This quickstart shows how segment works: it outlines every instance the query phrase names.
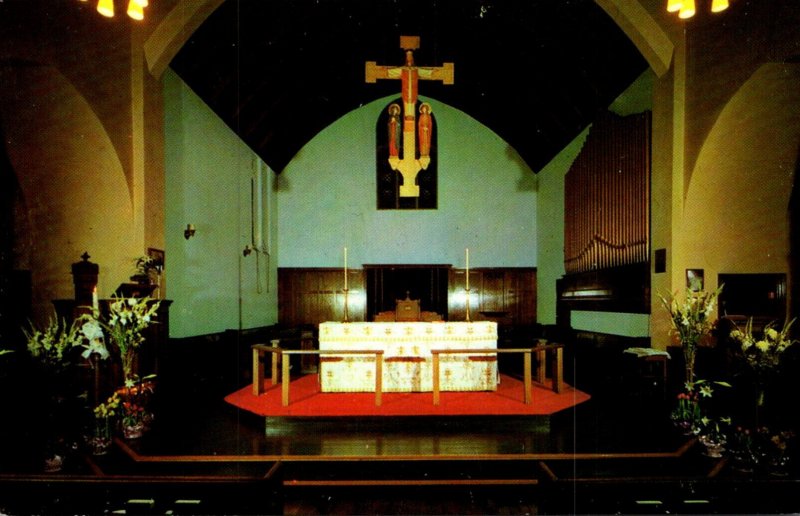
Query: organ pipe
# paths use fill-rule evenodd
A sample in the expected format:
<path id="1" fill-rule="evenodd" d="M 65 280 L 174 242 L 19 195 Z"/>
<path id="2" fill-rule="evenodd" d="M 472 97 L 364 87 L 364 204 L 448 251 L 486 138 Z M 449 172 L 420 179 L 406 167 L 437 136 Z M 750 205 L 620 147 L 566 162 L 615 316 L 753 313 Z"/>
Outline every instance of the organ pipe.
<path id="1" fill-rule="evenodd" d="M 611 114 L 605 115 L 594 123 L 583 148 L 565 177 L 565 233 L 564 238 L 565 270 L 569 274 L 646 262 L 649 258 L 650 124 L 650 113 L 621 117 Z"/>

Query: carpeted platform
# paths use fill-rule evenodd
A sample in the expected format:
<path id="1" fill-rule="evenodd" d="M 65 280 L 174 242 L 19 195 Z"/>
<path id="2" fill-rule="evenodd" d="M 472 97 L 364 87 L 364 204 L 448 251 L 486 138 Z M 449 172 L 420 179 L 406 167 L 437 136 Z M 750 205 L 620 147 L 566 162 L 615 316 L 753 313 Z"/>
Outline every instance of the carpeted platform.
<path id="1" fill-rule="evenodd" d="M 382 406 L 375 406 L 375 393 L 320 393 L 317 375 L 304 376 L 290 383 L 290 404 L 282 407 L 280 385 L 272 385 L 265 379 L 266 392 L 259 396 L 253 395 L 251 384 L 225 397 L 225 401 L 239 408 L 261 416 L 301 417 L 370 416 L 446 416 L 479 415 L 548 415 L 572 407 L 591 398 L 588 394 L 567 385 L 560 395 L 537 383 L 533 384 L 533 404 L 523 404 L 523 382 L 503 374 L 496 392 L 441 392 L 439 406 L 433 405 L 431 393 L 382 393 Z"/>

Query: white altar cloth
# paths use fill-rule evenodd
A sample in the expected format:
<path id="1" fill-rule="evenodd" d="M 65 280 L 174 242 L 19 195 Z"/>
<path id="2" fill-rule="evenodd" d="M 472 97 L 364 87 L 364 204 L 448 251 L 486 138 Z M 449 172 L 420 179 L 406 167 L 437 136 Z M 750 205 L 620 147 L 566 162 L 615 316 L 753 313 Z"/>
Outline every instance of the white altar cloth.
<path id="1" fill-rule="evenodd" d="M 482 321 L 478 322 L 326 322 L 319 325 L 319 350 L 384 350 L 383 378 L 382 387 L 384 392 L 409 392 L 432 391 L 433 386 L 431 349 L 497 349 L 497 326 L 496 322 Z M 497 357 L 493 354 L 440 354 L 440 391 L 494 391 L 497 385 Z M 321 354 L 320 359 L 320 383 L 322 392 L 373 392 L 375 388 L 375 355 L 347 355 Z"/>

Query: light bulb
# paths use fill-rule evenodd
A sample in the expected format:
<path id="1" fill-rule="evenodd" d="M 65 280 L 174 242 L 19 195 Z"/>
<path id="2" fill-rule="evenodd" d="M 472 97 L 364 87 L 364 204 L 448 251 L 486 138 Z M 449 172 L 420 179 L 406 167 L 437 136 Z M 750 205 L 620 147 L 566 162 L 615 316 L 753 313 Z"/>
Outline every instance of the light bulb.
<path id="1" fill-rule="evenodd" d="M 138 20 L 143 20 L 144 18 L 143 8 L 141 4 L 136 1 L 138 0 L 130 0 L 128 5 L 127 12 L 128 16 L 133 19 Z"/>
<path id="2" fill-rule="evenodd" d="M 108 17 L 114 17 L 114 4 L 113 0 L 99 0 L 97 6 L 97 11 L 102 15 Z"/>
<path id="3" fill-rule="evenodd" d="M 679 12 L 679 18 L 685 19 L 690 18 L 695 15 L 696 12 L 694 0 L 684 0 Z"/>
<path id="4" fill-rule="evenodd" d="M 678 12 L 682 7 L 683 1 L 681 0 L 668 0 L 667 7 L 667 11 L 672 13 L 674 12 Z"/>
<path id="5" fill-rule="evenodd" d="M 711 11 L 715 13 L 720 12 L 726 10 L 729 6 L 729 0 L 712 0 Z"/>

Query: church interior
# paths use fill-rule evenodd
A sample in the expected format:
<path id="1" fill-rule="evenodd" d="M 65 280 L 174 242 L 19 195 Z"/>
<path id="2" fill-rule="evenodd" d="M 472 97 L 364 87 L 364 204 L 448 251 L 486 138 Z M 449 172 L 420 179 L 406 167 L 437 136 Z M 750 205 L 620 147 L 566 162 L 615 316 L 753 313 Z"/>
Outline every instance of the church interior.
<path id="1" fill-rule="evenodd" d="M 800 171 L 800 4 L 776 0 L 299 0 L 0 0 L 0 408 L 0 514 L 779 514 L 800 512 L 797 393 L 800 387 L 800 346 L 794 322 L 800 307 L 800 212 L 793 180 Z"/>

